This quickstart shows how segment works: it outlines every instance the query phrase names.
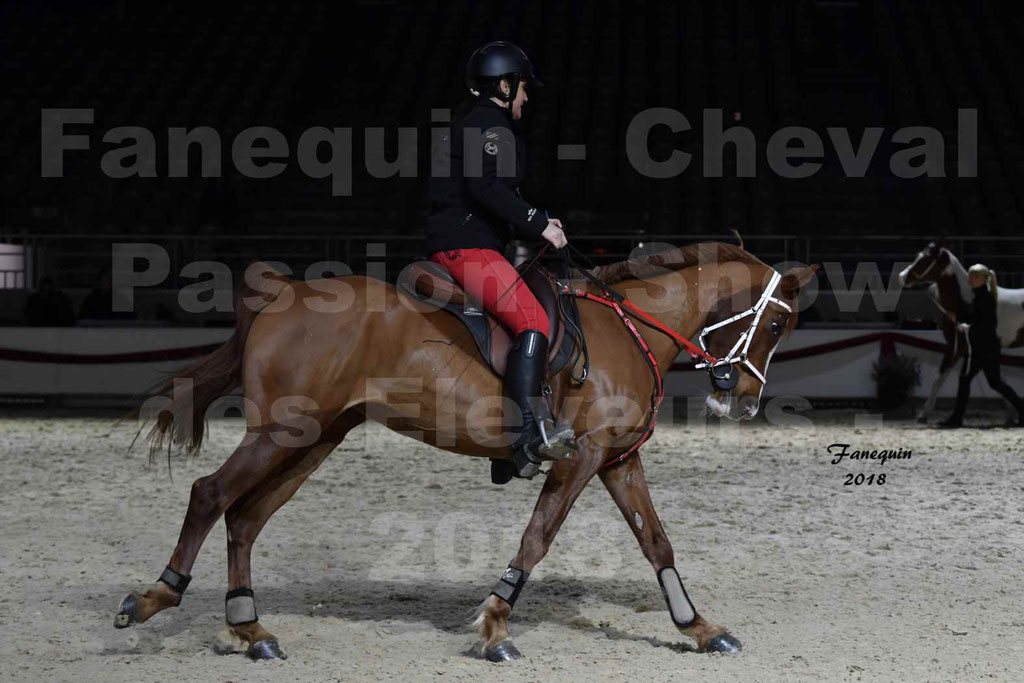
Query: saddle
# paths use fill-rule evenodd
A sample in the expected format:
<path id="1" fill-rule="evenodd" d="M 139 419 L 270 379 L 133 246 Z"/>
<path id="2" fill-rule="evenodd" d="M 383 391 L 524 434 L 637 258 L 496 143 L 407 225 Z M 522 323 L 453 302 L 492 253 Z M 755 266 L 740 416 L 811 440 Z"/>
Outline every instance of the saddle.
<path id="1" fill-rule="evenodd" d="M 471 333 L 484 360 L 499 378 L 504 378 L 508 353 L 513 340 L 509 331 L 470 297 L 443 267 L 431 261 L 417 261 L 406 268 L 398 279 L 397 287 L 416 300 L 439 308 L 458 318 Z M 536 263 L 522 274 L 522 278 L 547 313 L 550 326 L 548 333 L 549 349 L 547 377 L 553 377 L 567 366 L 576 348 L 576 336 L 566 333 L 566 319 L 574 330 L 580 330 L 577 308 L 573 305 L 560 305 L 559 297 L 572 297 L 556 290 L 556 279 L 550 271 Z"/>

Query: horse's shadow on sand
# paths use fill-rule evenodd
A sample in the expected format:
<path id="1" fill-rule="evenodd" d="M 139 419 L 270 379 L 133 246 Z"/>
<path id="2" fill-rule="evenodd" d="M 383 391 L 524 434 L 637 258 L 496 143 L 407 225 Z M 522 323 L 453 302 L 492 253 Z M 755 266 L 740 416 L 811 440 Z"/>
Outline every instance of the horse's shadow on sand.
<path id="1" fill-rule="evenodd" d="M 274 615 L 303 615 L 313 619 L 334 618 L 344 621 L 380 621 L 389 633 L 400 633 L 432 627 L 452 634 L 464 634 L 468 644 L 476 638 L 469 624 L 475 615 L 475 609 L 487 595 L 487 587 L 474 582 L 433 581 L 421 583 L 397 582 L 352 577 L 283 586 L 257 587 L 257 600 L 262 623 L 274 633 Z M 512 622 L 514 634 L 526 633 L 543 623 L 554 623 L 610 639 L 642 642 L 680 652 L 695 652 L 691 645 L 626 632 L 607 622 L 596 623 L 585 617 L 580 609 L 582 600 L 610 603 L 632 611 L 642 604 L 645 610 L 661 610 L 669 621 L 667 610 L 660 605 L 660 595 L 643 582 L 602 579 L 581 580 L 568 577 L 553 576 L 529 584 L 529 595 L 517 604 Z M 162 641 L 188 631 L 207 641 L 214 641 L 223 630 L 223 592 L 212 588 L 195 587 L 189 590 L 180 608 L 164 611 L 145 624 L 129 630 L 130 637 L 121 644 L 107 647 L 104 654 L 160 652 Z M 121 592 L 127 594 L 127 587 L 95 586 L 95 594 L 112 595 L 108 617 L 112 621 Z M 96 609 L 96 601 L 75 600 L 74 595 L 82 596 L 81 587 L 67 596 L 71 606 L 92 611 Z"/>

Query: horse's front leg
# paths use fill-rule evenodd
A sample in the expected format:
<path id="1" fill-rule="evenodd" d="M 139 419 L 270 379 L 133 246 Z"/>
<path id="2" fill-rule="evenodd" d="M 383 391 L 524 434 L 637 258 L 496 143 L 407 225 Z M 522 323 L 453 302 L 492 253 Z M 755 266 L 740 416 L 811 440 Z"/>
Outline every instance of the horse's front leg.
<path id="1" fill-rule="evenodd" d="M 706 621 L 694 608 L 675 568 L 673 550 L 653 506 L 638 453 L 625 461 L 600 472 L 600 478 L 610 493 L 639 542 L 643 553 L 654 568 L 673 622 L 682 633 L 696 640 L 700 651 L 738 653 L 742 644 L 722 627 Z"/>
<path id="2" fill-rule="evenodd" d="M 508 627 L 508 618 L 529 574 L 545 555 L 561 525 L 578 496 L 597 472 L 604 454 L 581 450 L 574 458 L 557 462 L 550 470 L 522 539 L 519 551 L 480 608 L 475 622 L 486 658 L 494 663 L 522 657 L 510 638 Z"/>

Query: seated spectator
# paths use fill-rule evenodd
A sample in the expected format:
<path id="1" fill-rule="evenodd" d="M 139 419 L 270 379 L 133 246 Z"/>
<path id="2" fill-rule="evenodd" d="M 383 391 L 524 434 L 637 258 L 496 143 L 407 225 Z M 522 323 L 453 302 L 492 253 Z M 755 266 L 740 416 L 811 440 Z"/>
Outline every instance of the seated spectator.
<path id="1" fill-rule="evenodd" d="M 26 323 L 30 326 L 70 326 L 74 324 L 75 318 L 70 299 L 65 293 L 55 287 L 53 279 L 49 276 L 45 276 L 39 281 L 37 290 L 28 296 L 24 308 L 24 316 Z"/>

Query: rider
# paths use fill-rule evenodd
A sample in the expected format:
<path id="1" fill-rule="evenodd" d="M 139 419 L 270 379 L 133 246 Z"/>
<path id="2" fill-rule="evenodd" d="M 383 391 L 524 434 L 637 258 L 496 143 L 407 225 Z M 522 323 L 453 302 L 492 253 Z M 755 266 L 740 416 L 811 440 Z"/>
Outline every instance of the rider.
<path id="1" fill-rule="evenodd" d="M 573 448 L 573 430 L 567 426 L 557 427 L 540 397 L 547 362 L 549 321 L 546 312 L 503 254 L 512 233 L 525 240 L 545 239 L 558 250 L 568 244 L 560 220 L 547 218 L 518 194 L 524 168 L 524 146 L 515 125 L 527 100 L 527 88 L 541 85 L 525 52 L 510 42 L 491 42 L 477 49 L 469 60 L 466 77 L 472 97 L 452 124 L 449 136 L 435 149 L 430 184 L 430 213 L 426 225 L 429 258 L 444 267 L 467 293 L 514 333 L 505 375 L 504 392 L 521 410 L 522 425 L 512 424 L 512 464 L 518 476 L 533 476 L 542 460 L 563 457 Z M 492 478 L 507 481 L 510 475 L 496 474 L 507 461 L 492 461 Z M 538 424 L 544 422 L 543 436 Z"/>

